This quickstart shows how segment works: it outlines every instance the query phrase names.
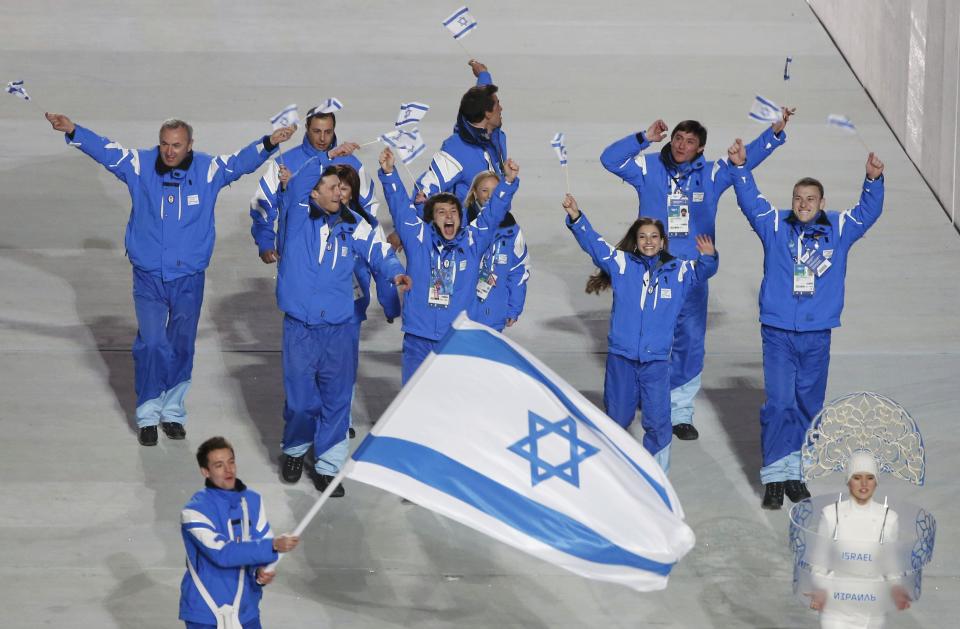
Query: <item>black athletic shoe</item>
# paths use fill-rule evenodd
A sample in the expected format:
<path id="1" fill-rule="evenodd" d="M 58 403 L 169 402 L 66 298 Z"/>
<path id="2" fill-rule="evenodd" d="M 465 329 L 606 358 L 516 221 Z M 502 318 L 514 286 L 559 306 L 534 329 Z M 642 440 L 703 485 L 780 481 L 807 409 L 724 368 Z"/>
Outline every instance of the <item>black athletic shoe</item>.
<path id="1" fill-rule="evenodd" d="M 797 480 L 789 480 L 784 482 L 784 490 L 787 497 L 794 503 L 810 498 L 811 496 L 804 482 Z"/>
<path id="2" fill-rule="evenodd" d="M 770 510 L 778 510 L 782 507 L 784 495 L 784 482 L 772 482 L 764 485 L 765 491 L 762 503 L 762 508 Z"/>
<path id="3" fill-rule="evenodd" d="M 315 473 L 313 476 L 313 482 L 316 489 L 321 493 L 325 491 L 333 480 L 335 476 L 332 476 Z M 337 486 L 330 495 L 332 497 L 341 497 L 345 496 L 345 490 L 342 484 L 338 484 Z"/>
<path id="4" fill-rule="evenodd" d="M 165 435 L 172 440 L 183 440 L 186 435 L 185 429 L 181 423 L 173 422 L 161 422 L 161 427 Z"/>
<path id="5" fill-rule="evenodd" d="M 698 430 L 690 423 L 679 423 L 681 424 L 674 425 L 672 429 L 673 433 L 679 440 L 697 440 L 699 436 Z"/>
<path id="6" fill-rule="evenodd" d="M 302 475 L 304 459 L 304 456 L 296 457 L 285 455 L 281 473 L 282 480 L 288 483 L 295 483 L 299 481 Z"/>
<path id="7" fill-rule="evenodd" d="M 158 433 L 156 424 L 149 426 L 145 426 L 140 428 L 138 432 L 138 440 L 141 446 L 155 446 L 158 442 Z"/>
<path id="8" fill-rule="evenodd" d="M 354 428 L 349 426 L 348 435 L 350 439 L 354 439 L 356 437 L 356 433 Z"/>

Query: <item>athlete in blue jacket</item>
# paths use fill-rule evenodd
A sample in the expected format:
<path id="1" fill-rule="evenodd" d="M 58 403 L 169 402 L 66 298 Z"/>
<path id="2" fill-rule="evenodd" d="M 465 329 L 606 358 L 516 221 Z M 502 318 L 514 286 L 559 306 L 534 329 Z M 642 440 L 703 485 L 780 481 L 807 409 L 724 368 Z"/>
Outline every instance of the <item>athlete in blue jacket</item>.
<path id="1" fill-rule="evenodd" d="M 338 144 L 336 133 L 336 117 L 334 113 L 325 113 L 318 111 L 318 106 L 308 110 L 305 122 L 305 131 L 301 145 L 284 153 L 275 160 L 269 162 L 266 173 L 259 180 L 257 189 L 250 201 L 251 232 L 263 263 L 276 263 L 279 247 L 275 225 L 278 215 L 277 206 L 279 165 L 283 165 L 295 175 L 307 162 L 319 161 L 321 173 L 329 164 L 347 164 L 357 171 L 360 182 L 358 192 L 361 205 L 368 215 L 375 218 L 378 211 L 378 203 L 374 194 L 373 180 L 367 179 L 363 165 L 353 153 L 360 146 L 352 142 Z"/>
<path id="2" fill-rule="evenodd" d="M 156 445 L 158 423 L 170 439 L 184 439 L 187 415 L 183 402 L 191 381 L 196 334 L 203 294 L 205 271 L 211 259 L 215 241 L 214 208 L 219 190 L 260 167 L 277 145 L 291 136 L 294 128 L 284 128 L 255 141 L 232 155 L 214 156 L 193 151 L 192 127 L 181 120 L 170 119 L 161 125 L 158 147 L 129 150 L 74 123 L 65 115 L 46 114 L 54 129 L 65 133 L 67 143 L 81 150 L 126 184 L 133 202 L 125 236 L 126 251 L 133 268 L 133 295 L 139 331 L 133 345 L 139 443 L 146 446 Z"/>
<path id="3" fill-rule="evenodd" d="M 341 203 L 340 180 L 333 165 L 320 172 L 320 162 L 316 160 L 304 165 L 280 195 L 280 242 L 277 288 L 278 307 L 285 313 L 283 328 L 283 364 L 285 393 L 282 478 L 287 482 L 297 482 L 301 475 L 305 454 L 313 442 L 315 459 L 315 486 L 323 492 L 342 466 L 347 454 L 347 439 L 352 392 L 357 370 L 353 352 L 355 330 L 354 269 L 357 264 L 368 265 L 380 278 L 391 278 L 397 287 L 410 288 L 410 281 L 392 250 L 382 239 L 380 230 L 373 227 Z M 291 175 L 287 169 L 281 168 L 281 182 Z M 343 487 L 339 486 L 333 496 L 343 496 Z"/>
<path id="4" fill-rule="evenodd" d="M 792 210 L 779 210 L 759 193 L 749 169 L 741 166 L 746 162 L 744 144 L 739 139 L 729 150 L 730 162 L 738 166 L 734 172 L 734 187 L 741 210 L 762 242 L 764 253 L 764 273 L 759 296 L 765 392 L 766 400 L 760 411 L 762 456 L 761 480 L 765 487 L 762 507 L 779 510 L 785 492 L 794 503 L 810 496 L 800 473 L 800 447 L 812 420 L 823 406 L 828 373 L 831 329 L 839 326 L 844 299 L 844 282 L 850 247 L 874 224 L 881 214 L 884 194 L 883 163 L 870 152 L 866 164 L 866 176 L 858 205 L 844 212 L 825 211 L 822 183 L 807 177 L 794 184 Z"/>
<path id="5" fill-rule="evenodd" d="M 669 358 L 677 320 L 685 300 L 695 287 L 715 274 L 718 266 L 718 256 L 708 235 L 697 236 L 698 256 L 696 260 L 678 259 L 666 252 L 667 236 L 662 223 L 656 219 L 641 217 L 634 222 L 616 247 L 612 247 L 594 230 L 572 195 L 567 194 L 563 206 L 567 213 L 566 223 L 579 244 L 601 271 L 588 280 L 587 291 L 598 293 L 608 287 L 613 289 L 604 390 L 605 412 L 625 429 L 631 424 L 639 405 L 642 411 L 641 420 L 644 431 L 643 445 L 665 470 L 669 469 L 671 426 L 669 418 Z"/>
<path id="6" fill-rule="evenodd" d="M 643 133 L 632 134 L 608 146 L 601 155 L 601 161 L 606 169 L 635 187 L 639 198 L 639 215 L 659 219 L 667 228 L 672 254 L 693 259 L 697 256 L 695 237 L 704 233 L 714 239 L 717 205 L 722 194 L 732 183 L 731 168 L 725 160 L 707 161 L 703 156 L 708 131 L 697 121 L 689 120 L 679 123 L 672 132 L 670 144 L 663 147 L 659 154 L 641 152 L 653 143 L 664 140 L 668 126 L 658 119 Z M 678 319 L 670 362 L 672 421 L 674 434 L 681 440 L 697 439 L 699 433 L 693 425 L 694 399 L 700 388 L 703 367 L 709 283 L 704 282 L 691 292 Z M 755 168 L 786 140 L 783 128 L 794 110 L 783 108 L 781 120 L 775 123 L 747 147 L 748 167 Z"/>
<path id="7" fill-rule="evenodd" d="M 235 454 L 232 445 L 221 436 L 206 440 L 197 450 L 197 461 L 206 480 L 206 487 L 193 495 L 181 512 L 181 532 L 186 552 L 187 570 L 182 579 L 179 618 L 184 621 L 188 629 L 204 629 L 233 621 L 227 626 L 260 629 L 259 606 L 263 586 L 269 584 L 275 575 L 264 568 L 279 558 L 278 553 L 291 551 L 298 545 L 299 537 L 288 535 L 274 537 L 259 494 L 247 488 L 236 476 Z"/>
<path id="8" fill-rule="evenodd" d="M 417 202 L 441 192 L 448 192 L 454 195 L 463 203 L 475 176 L 480 172 L 491 170 L 502 177 L 507 156 L 506 136 L 502 130 L 502 107 L 497 95 L 498 87 L 492 84 L 492 78 L 485 65 L 475 60 L 469 62 L 478 83 L 463 95 L 452 135 L 443 142 L 441 149 L 434 155 L 429 168 L 417 181 L 416 188 L 422 192 L 422 198 L 418 195 Z"/>
<path id="9" fill-rule="evenodd" d="M 380 155 L 380 177 L 386 201 L 407 257 L 407 269 L 413 280 L 413 291 L 406 296 L 403 305 L 403 324 L 402 383 L 407 382 L 435 345 L 447 332 L 458 315 L 469 308 L 475 297 L 481 258 L 495 237 L 495 227 L 501 223 L 519 186 L 519 166 L 511 159 L 505 161 L 505 180 L 497 186 L 486 208 L 480 214 L 474 224 L 463 226 L 461 222 L 462 208 L 458 198 L 448 193 L 440 193 L 427 199 L 424 209 L 424 219 L 420 218 L 394 168 L 394 154 L 386 148 Z"/>
<path id="10" fill-rule="evenodd" d="M 476 297 L 468 311 L 468 316 L 472 319 L 501 331 L 517 322 L 524 307 L 530 270 L 530 262 L 524 236 L 512 213 L 508 212 L 496 230 L 495 238 L 481 258 Z M 466 224 L 473 223 L 483 210 L 500 180 L 493 171 L 485 171 L 475 177 L 466 200 Z"/>

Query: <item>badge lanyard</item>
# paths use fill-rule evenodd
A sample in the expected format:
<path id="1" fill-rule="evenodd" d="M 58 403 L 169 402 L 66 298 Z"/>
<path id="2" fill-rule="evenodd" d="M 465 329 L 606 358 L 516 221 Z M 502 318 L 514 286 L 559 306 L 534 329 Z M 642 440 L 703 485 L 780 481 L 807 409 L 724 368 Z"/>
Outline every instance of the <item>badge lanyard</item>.
<path id="1" fill-rule="evenodd" d="M 690 229 L 690 189 L 692 178 L 688 176 L 675 178 L 668 173 L 670 180 L 670 192 L 667 199 L 667 224 L 669 236 L 678 237 L 685 237 L 689 235 Z"/>
<path id="2" fill-rule="evenodd" d="M 436 256 L 436 264 L 431 263 L 431 281 L 428 290 L 428 305 L 445 308 L 449 306 L 456 278 L 457 267 L 456 253 L 453 249 L 453 255 L 445 260 L 442 254 L 443 250 L 442 246 L 436 251 L 431 250 L 431 257 Z"/>

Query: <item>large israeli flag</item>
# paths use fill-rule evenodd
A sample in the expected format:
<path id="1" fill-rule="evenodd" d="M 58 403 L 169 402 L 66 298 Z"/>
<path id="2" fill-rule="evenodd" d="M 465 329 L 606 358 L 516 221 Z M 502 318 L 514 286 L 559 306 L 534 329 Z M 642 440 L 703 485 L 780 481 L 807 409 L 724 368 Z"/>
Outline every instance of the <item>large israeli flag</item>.
<path id="1" fill-rule="evenodd" d="M 619 583 L 640 591 L 664 589 L 673 566 L 695 545 L 694 533 L 684 522 L 680 502 L 661 468 L 636 440 L 536 358 L 505 337 L 462 315 L 383 415 L 343 469 L 346 476 L 390 491 L 526 552 L 588 578 Z"/>

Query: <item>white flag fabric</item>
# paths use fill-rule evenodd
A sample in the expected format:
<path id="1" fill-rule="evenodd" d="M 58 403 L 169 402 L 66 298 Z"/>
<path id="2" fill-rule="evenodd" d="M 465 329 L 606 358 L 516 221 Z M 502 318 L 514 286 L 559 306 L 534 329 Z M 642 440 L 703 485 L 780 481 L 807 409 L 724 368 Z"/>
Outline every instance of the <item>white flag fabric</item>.
<path id="1" fill-rule="evenodd" d="M 343 107 L 342 103 L 337 98 L 329 98 L 310 109 L 307 113 L 307 118 L 320 113 L 334 113 L 342 109 Z"/>
<path id="2" fill-rule="evenodd" d="M 749 112 L 749 117 L 755 120 L 767 123 L 773 123 L 781 119 L 781 108 L 771 101 L 757 94 Z"/>
<path id="3" fill-rule="evenodd" d="M 461 315 L 390 406 L 343 468 L 347 477 L 391 491 L 537 557 L 586 577 L 621 584 L 640 591 L 664 589 L 672 567 L 695 545 L 694 532 L 684 523 L 680 502 L 662 469 L 636 440 L 545 365 L 508 338 Z"/>
<path id="4" fill-rule="evenodd" d="M 6 92 L 14 95 L 24 100 L 30 100 L 30 98 L 24 87 L 24 80 L 15 80 L 7 83 L 6 88 Z"/>
<path id="5" fill-rule="evenodd" d="M 385 144 L 397 152 L 398 156 L 404 164 L 408 164 L 425 151 L 426 145 L 417 127 L 398 129 L 392 132 L 382 135 L 379 139 Z"/>
<path id="6" fill-rule="evenodd" d="M 399 114 L 394 127 L 400 128 L 418 125 L 430 108 L 427 104 L 416 102 L 401 104 Z"/>
<path id="7" fill-rule="evenodd" d="M 270 119 L 270 122 L 273 130 L 275 130 L 286 127 L 298 125 L 300 121 L 296 104 L 290 104 Z"/>
<path id="8" fill-rule="evenodd" d="M 565 166 L 567 163 L 567 153 L 565 143 L 565 134 L 561 132 L 557 132 L 551 142 L 551 145 L 554 149 L 560 162 L 561 166 Z"/>
<path id="9" fill-rule="evenodd" d="M 454 39 L 458 40 L 469 34 L 477 25 L 476 19 L 470 14 L 467 6 L 463 6 L 457 10 L 441 23 L 453 34 Z"/>
<path id="10" fill-rule="evenodd" d="M 845 116 L 837 114 L 829 114 L 827 120 L 827 124 L 833 126 L 838 127 L 846 131 L 855 132 L 856 128 L 850 119 Z"/>

